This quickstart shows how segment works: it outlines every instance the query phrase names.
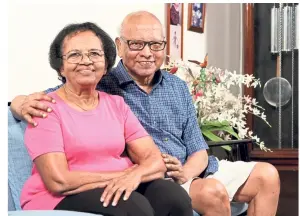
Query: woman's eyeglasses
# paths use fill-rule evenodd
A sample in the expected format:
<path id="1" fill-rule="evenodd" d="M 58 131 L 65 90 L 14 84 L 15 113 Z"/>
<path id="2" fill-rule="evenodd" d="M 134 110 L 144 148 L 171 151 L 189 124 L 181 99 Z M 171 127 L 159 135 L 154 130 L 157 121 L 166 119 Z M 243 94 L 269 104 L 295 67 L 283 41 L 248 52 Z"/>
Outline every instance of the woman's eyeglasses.
<path id="1" fill-rule="evenodd" d="M 104 53 L 102 50 L 92 49 L 94 50 L 90 50 L 86 53 L 84 53 L 79 50 L 74 50 L 70 51 L 66 54 L 61 57 L 63 57 L 65 58 L 67 62 L 73 64 L 77 64 L 81 62 L 83 58 L 83 55 L 86 55 L 90 60 L 91 61 L 95 63 L 96 62 L 104 61 Z"/>

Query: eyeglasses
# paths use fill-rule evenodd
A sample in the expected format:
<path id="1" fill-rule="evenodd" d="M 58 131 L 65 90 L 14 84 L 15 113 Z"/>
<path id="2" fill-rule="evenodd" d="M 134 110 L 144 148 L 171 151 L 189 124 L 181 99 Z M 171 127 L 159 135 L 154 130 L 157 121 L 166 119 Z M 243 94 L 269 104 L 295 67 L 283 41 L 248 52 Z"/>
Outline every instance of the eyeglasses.
<path id="1" fill-rule="evenodd" d="M 151 50 L 154 51 L 160 51 L 164 49 L 166 45 L 166 41 L 150 41 L 148 42 L 140 40 L 127 40 L 122 37 L 119 37 L 125 42 L 126 42 L 130 50 L 135 51 L 139 51 L 143 50 L 146 45 L 148 45 Z"/>
<path id="2" fill-rule="evenodd" d="M 83 58 L 83 53 L 79 50 L 74 50 L 70 51 L 66 54 L 61 56 L 65 58 L 68 63 L 74 64 L 77 64 L 81 62 Z M 84 53 L 90 60 L 91 61 L 95 63 L 96 62 L 104 61 L 104 52 L 101 50 L 95 49 L 91 49 L 93 50 L 90 50 L 86 53 Z"/>

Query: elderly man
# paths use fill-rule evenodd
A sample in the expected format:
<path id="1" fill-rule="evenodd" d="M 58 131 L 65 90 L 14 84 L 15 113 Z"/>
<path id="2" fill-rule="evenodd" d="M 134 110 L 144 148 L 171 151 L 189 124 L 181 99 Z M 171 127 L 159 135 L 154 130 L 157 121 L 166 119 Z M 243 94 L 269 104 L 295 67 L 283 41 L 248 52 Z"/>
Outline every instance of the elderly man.
<path id="1" fill-rule="evenodd" d="M 191 97 L 184 81 L 160 69 L 165 59 L 165 41 L 162 24 L 153 14 L 145 11 L 139 11 L 127 15 L 121 24 L 120 35 L 115 41 L 118 49 L 118 54 L 121 59 L 116 68 L 107 74 L 98 85 L 98 89 L 113 94 L 121 95 L 159 147 L 163 156 L 168 170 L 166 175 L 182 186 L 190 195 L 194 210 L 206 216 L 230 215 L 230 201 L 245 202 L 249 203 L 248 215 L 272 216 L 276 214 L 280 189 L 280 182 L 278 173 L 275 167 L 267 163 L 255 162 L 248 163 L 240 161 L 236 162 L 220 161 L 212 156 L 208 157 L 206 150 L 208 147 L 202 135 L 198 125 Z M 31 124 L 35 124 L 32 116 L 46 117 L 48 109 L 41 100 L 53 100 L 46 93 L 56 89 L 49 89 L 44 93 L 35 93 L 28 96 L 18 96 L 12 101 L 11 108 L 17 118 L 24 119 Z"/>

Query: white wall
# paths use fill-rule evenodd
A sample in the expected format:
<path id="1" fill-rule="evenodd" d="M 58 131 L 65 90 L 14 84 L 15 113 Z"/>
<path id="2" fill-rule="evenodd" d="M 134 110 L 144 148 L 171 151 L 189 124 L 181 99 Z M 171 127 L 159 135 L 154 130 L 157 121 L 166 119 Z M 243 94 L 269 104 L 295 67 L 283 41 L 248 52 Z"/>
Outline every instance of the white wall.
<path id="1" fill-rule="evenodd" d="M 244 54 L 243 45 L 243 4 L 239 3 L 225 3 L 221 4 L 215 3 L 207 4 L 207 10 L 208 14 L 217 14 L 214 16 L 209 16 L 206 18 L 208 27 L 206 32 L 207 36 L 206 44 L 207 44 L 208 59 L 208 64 L 214 66 L 232 71 L 236 71 L 237 73 L 242 74 L 243 72 L 243 52 Z M 236 87 L 232 87 L 231 90 L 236 94 L 242 93 L 242 89 L 240 85 L 240 88 Z"/>
<path id="2" fill-rule="evenodd" d="M 206 12 L 206 17 L 204 25 L 204 33 L 200 33 L 187 30 L 188 16 L 188 4 L 184 4 L 184 26 L 183 24 L 184 30 L 184 34 L 183 39 L 184 37 L 184 41 L 183 48 L 184 46 L 183 55 L 183 59 L 186 60 L 196 60 L 202 62 L 203 62 L 204 59 L 207 51 L 207 47 L 206 42 L 207 41 L 206 36 L 207 29 L 206 28 L 206 20 L 208 16 L 207 9 Z"/>
<path id="3" fill-rule="evenodd" d="M 48 51 L 50 44 L 58 32 L 67 24 L 73 22 L 78 22 L 91 21 L 96 23 L 106 31 L 107 31 L 113 39 L 117 36 L 117 31 L 121 21 L 128 13 L 139 10 L 146 10 L 155 14 L 164 24 L 166 19 L 165 4 L 161 3 L 149 4 L 118 3 L 114 3 L 99 1 L 78 1 L 55 3 L 50 0 L 36 1 L 28 0 L 24 1 L 20 0 L 11 0 L 9 3 L 9 29 L 8 33 L 9 41 L 9 51 L 8 55 L 9 59 L 8 92 L 8 100 L 12 100 L 16 95 L 23 94 L 29 94 L 37 91 L 41 91 L 60 84 L 55 71 L 51 69 L 48 60 Z M 187 4 L 184 4 L 184 59 L 194 59 L 203 61 L 206 51 L 204 34 L 187 31 Z"/>
<path id="4" fill-rule="evenodd" d="M 241 73 L 241 66 L 242 62 L 240 62 L 243 58 L 243 52 L 242 47 L 243 35 L 242 8 L 243 10 L 242 4 L 238 3 L 225 3 L 221 4 L 215 3 L 207 4 L 207 10 L 209 14 L 218 14 L 214 16 L 208 16 L 206 20 L 208 27 L 206 32 L 207 34 L 207 38 L 206 42 L 209 59 L 209 64 L 222 68 L 227 69 L 232 71 L 235 70 L 239 73 Z"/>

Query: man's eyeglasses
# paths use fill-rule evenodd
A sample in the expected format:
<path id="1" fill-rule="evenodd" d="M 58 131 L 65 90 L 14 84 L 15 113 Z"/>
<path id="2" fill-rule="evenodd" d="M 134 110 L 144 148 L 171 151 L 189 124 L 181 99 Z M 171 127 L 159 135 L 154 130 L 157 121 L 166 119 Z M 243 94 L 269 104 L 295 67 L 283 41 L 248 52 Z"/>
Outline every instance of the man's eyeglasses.
<path id="1" fill-rule="evenodd" d="M 83 53 L 79 50 L 73 50 L 68 52 L 67 54 L 61 56 L 65 58 L 68 63 L 74 64 L 77 64 L 81 62 L 83 58 L 83 54 L 85 54 L 90 60 L 91 61 L 95 63 L 96 62 L 104 61 L 104 52 L 101 50 L 95 49 L 91 49 L 93 50 L 89 50 L 87 53 Z"/>
<path id="2" fill-rule="evenodd" d="M 164 49 L 166 45 L 166 41 L 150 41 L 148 42 L 140 40 L 127 40 L 122 37 L 119 37 L 125 42 L 126 42 L 130 50 L 135 51 L 139 51 L 143 50 L 146 45 L 148 45 L 151 50 L 154 51 L 160 51 Z"/>

